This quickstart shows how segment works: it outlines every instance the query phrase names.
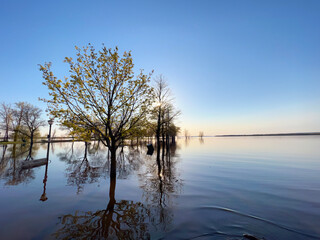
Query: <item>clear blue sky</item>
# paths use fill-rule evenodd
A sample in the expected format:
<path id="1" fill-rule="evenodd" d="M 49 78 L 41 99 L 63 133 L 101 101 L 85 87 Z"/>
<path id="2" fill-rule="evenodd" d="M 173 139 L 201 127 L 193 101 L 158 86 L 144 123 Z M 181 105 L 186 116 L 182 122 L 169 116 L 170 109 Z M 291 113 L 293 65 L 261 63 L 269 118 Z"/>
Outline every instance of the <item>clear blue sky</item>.
<path id="1" fill-rule="evenodd" d="M 74 56 L 74 45 L 83 46 L 91 42 L 98 49 L 102 43 L 109 47 L 118 46 L 120 50 L 132 50 L 135 63 L 137 69 L 143 68 L 147 72 L 154 70 L 154 76 L 161 74 L 165 75 L 176 98 L 176 106 L 183 112 L 177 124 L 195 134 L 202 130 L 208 135 L 227 133 L 291 132 L 302 131 L 320 131 L 320 0 L 284 1 L 230 1 L 226 0 L 162 1 L 29 1 L 1 0 L 0 5 L 0 75 L 1 89 L 0 102 L 8 102 L 27 101 L 45 108 L 44 104 L 37 101 L 38 97 L 47 97 L 46 88 L 41 84 L 42 80 L 37 64 L 47 61 L 53 62 L 53 69 L 57 76 L 62 77 L 66 75 L 66 66 L 63 62 L 64 56 Z"/>

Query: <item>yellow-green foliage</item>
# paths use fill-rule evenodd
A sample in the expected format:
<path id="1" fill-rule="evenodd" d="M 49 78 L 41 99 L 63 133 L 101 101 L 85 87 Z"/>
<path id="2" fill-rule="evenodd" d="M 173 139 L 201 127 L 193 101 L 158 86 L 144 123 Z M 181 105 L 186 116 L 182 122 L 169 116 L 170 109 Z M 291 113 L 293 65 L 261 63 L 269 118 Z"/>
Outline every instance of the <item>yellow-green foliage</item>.
<path id="1" fill-rule="evenodd" d="M 71 129 L 73 134 L 80 138 L 87 139 L 93 134 L 98 137 L 109 147 L 118 145 L 121 139 L 129 138 L 135 128 L 140 125 L 140 121 L 144 118 L 148 111 L 151 99 L 152 89 L 149 84 L 151 74 L 146 75 L 141 71 L 136 77 L 133 72 L 133 60 L 130 52 L 124 52 L 121 58 L 119 55 L 118 48 L 113 49 L 109 49 L 104 46 L 100 51 L 96 51 L 93 46 L 89 44 L 90 45 L 81 49 L 76 47 L 77 55 L 75 60 L 69 57 L 65 57 L 65 62 L 69 64 L 70 71 L 70 76 L 63 79 L 65 80 L 58 79 L 51 70 L 51 63 L 46 63 L 40 66 L 44 80 L 43 84 L 48 87 L 50 99 L 40 99 L 47 102 L 49 113 L 54 117 L 59 119 L 61 124 Z"/>

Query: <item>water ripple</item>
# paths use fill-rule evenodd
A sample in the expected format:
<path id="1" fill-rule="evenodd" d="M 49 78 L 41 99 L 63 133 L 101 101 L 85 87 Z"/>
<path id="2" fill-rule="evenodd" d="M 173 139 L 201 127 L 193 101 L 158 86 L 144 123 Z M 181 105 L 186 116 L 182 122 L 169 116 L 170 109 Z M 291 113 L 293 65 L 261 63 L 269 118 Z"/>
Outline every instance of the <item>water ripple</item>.
<path id="1" fill-rule="evenodd" d="M 217 206 L 205 206 L 200 208 L 200 209 L 205 210 L 207 209 L 212 210 L 217 210 L 227 212 L 241 216 L 249 218 L 263 222 L 277 227 L 294 233 L 299 234 L 303 236 L 316 239 L 320 239 L 319 237 L 306 233 L 304 233 L 294 229 L 288 227 L 263 218 L 249 214 L 247 214 L 240 212 L 239 211 L 223 207 Z M 199 237 L 195 237 L 192 239 L 197 238 Z M 215 234 L 217 233 L 215 232 L 214 232 Z"/>

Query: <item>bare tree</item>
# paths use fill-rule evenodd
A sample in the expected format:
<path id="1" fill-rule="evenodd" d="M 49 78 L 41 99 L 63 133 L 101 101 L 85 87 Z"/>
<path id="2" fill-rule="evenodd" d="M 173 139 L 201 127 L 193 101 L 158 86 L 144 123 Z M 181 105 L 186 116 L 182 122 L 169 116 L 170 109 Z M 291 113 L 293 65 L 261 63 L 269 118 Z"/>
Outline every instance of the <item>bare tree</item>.
<path id="1" fill-rule="evenodd" d="M 180 114 L 180 111 L 175 110 L 172 103 L 173 99 L 172 95 L 167 83 L 164 78 L 163 75 L 159 75 L 155 80 L 154 94 L 155 102 L 156 105 L 154 111 L 157 119 L 156 130 L 156 135 L 157 145 L 159 149 L 160 147 L 160 136 L 162 132 L 162 140 L 164 141 L 165 134 L 170 132 L 169 131 L 168 132 L 170 124 L 172 124 L 174 119 Z M 169 138 L 168 134 L 167 136 L 166 135 L 167 139 Z"/>
<path id="2" fill-rule="evenodd" d="M 41 116 L 42 110 L 39 108 L 30 104 L 26 103 L 24 107 L 24 111 L 22 115 L 22 121 L 25 126 L 26 126 L 26 132 L 23 128 L 23 130 L 20 129 L 19 131 L 23 134 L 30 138 L 31 144 L 32 145 L 33 144 L 33 140 L 35 133 L 40 127 L 45 125 L 45 121 L 41 120 Z"/>
<path id="3" fill-rule="evenodd" d="M 174 122 L 175 118 L 181 113 L 180 111 L 175 109 L 172 103 L 168 103 L 166 107 L 164 112 L 163 125 L 164 126 L 163 131 L 163 138 L 165 137 L 166 146 L 169 147 L 170 141 L 170 137 L 172 137 L 172 142 L 175 142 L 175 138 L 177 134 L 180 130 L 180 128 L 175 125 Z"/>
<path id="4" fill-rule="evenodd" d="M 5 103 L 2 103 L 0 106 L 0 129 L 4 130 L 4 136 L 3 141 L 8 141 L 9 137 L 10 125 L 11 127 L 12 119 L 12 109 L 10 105 Z"/>
<path id="5" fill-rule="evenodd" d="M 19 103 L 15 103 L 15 108 L 13 109 L 12 120 L 12 130 L 14 133 L 14 141 L 17 141 L 18 135 L 21 130 L 22 130 L 23 120 L 23 115 L 25 110 L 25 106 L 28 104 L 24 102 L 17 102 Z"/>

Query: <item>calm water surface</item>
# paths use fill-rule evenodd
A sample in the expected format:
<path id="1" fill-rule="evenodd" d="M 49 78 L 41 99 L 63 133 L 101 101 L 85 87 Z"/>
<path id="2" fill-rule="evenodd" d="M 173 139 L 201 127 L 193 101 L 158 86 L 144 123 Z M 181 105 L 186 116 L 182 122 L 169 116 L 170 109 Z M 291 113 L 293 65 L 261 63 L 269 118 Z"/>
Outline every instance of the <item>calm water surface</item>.
<path id="1" fill-rule="evenodd" d="M 37 144 L 32 150 L 31 159 L 25 160 L 28 156 L 28 146 L 14 145 L 0 146 L 0 239 L 150 239 L 245 239 L 244 233 L 263 239 L 320 239 L 320 137 L 298 137 L 250 137 L 228 138 L 205 138 L 201 141 L 197 138 L 181 139 L 167 152 L 160 152 L 160 165 L 157 164 L 156 152 L 151 156 L 146 154 L 147 150 L 145 146 L 131 148 L 126 146 L 118 155 L 116 181 L 110 181 L 108 154 L 103 146 L 94 141 L 88 146 L 86 155 L 84 142 L 51 144 L 49 163 L 35 168 L 21 169 L 23 162 L 45 158 L 47 153 L 47 144 Z"/>

